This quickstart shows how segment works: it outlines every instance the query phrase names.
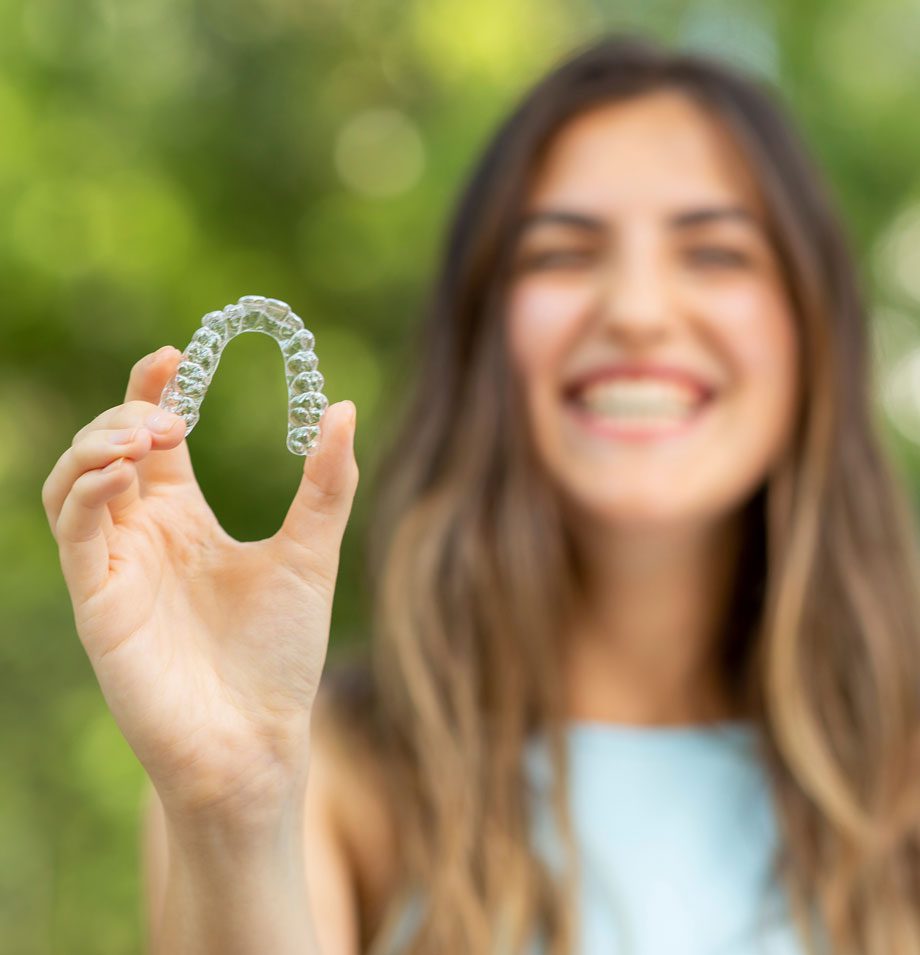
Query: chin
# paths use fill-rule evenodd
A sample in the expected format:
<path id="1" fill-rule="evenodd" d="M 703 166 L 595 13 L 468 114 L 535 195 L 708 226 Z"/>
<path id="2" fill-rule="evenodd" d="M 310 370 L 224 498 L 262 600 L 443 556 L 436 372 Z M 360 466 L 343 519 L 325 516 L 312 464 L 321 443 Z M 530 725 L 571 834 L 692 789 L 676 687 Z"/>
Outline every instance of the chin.
<path id="1" fill-rule="evenodd" d="M 686 485 L 681 489 L 678 482 L 668 482 L 668 487 L 661 487 L 660 482 L 652 481 L 631 483 L 629 487 L 622 482 L 615 492 L 611 491 L 614 475 L 602 484 L 592 480 L 590 484 L 569 475 L 568 480 L 557 474 L 556 485 L 563 497 L 566 509 L 584 526 L 624 530 L 629 529 L 691 529 L 720 522 L 739 505 L 734 495 L 707 495 L 691 493 L 695 490 Z"/>
<path id="2" fill-rule="evenodd" d="M 595 525 L 612 528 L 655 528 L 680 526 L 704 519 L 707 512 L 706 508 L 696 508 L 689 504 L 681 504 L 653 499 L 646 494 L 610 496 L 609 488 L 592 495 L 586 495 L 583 488 L 578 493 L 570 489 L 566 492 L 567 504 L 583 520 Z"/>

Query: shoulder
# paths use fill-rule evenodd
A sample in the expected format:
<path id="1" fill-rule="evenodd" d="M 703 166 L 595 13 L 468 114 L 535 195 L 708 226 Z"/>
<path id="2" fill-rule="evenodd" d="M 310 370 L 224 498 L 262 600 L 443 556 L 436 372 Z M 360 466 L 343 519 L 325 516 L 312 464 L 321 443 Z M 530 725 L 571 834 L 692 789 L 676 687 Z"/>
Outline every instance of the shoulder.
<path id="1" fill-rule="evenodd" d="M 384 919 L 389 903 L 402 882 L 394 817 L 387 796 L 390 786 L 374 736 L 376 703 L 369 665 L 359 657 L 341 657 L 327 662 L 313 712 L 308 790 L 308 814 L 324 814 L 336 837 L 353 879 L 363 936 L 371 939 Z"/>

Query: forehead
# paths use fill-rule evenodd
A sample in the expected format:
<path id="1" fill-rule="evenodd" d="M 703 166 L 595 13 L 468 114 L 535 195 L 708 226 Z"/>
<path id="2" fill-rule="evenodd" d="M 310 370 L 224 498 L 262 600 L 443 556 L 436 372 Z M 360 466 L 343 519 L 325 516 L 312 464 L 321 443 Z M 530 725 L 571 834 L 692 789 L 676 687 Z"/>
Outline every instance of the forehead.
<path id="1" fill-rule="evenodd" d="M 544 205 L 563 205 L 602 215 L 666 212 L 704 200 L 741 202 L 756 213 L 760 211 L 759 193 L 752 173 L 732 138 L 719 121 L 679 91 L 661 91 L 592 108 L 569 121 L 554 137 L 534 176 L 528 198 L 527 208 Z"/>

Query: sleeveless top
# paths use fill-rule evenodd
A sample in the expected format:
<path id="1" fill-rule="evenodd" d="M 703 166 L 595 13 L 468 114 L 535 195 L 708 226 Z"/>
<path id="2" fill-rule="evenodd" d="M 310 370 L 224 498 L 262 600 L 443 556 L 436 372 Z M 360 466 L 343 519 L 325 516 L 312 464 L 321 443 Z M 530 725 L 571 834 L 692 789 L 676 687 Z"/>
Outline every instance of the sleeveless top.
<path id="1" fill-rule="evenodd" d="M 803 955 L 805 950 L 794 933 L 784 894 L 773 876 L 778 830 L 765 771 L 758 756 L 758 729 L 752 722 L 744 721 L 657 727 L 578 721 L 566 725 L 570 765 L 569 797 L 581 871 L 575 955 Z M 552 779 L 548 752 L 541 737 L 529 740 L 524 756 L 532 809 L 532 836 L 536 848 L 551 868 L 560 864 L 560 842 L 554 826 L 549 791 Z M 393 942 L 384 949 L 393 955 L 402 952 L 420 916 L 423 897 L 417 891 L 401 914 Z M 526 955 L 541 955 L 545 950 L 540 939 L 533 939 Z"/>

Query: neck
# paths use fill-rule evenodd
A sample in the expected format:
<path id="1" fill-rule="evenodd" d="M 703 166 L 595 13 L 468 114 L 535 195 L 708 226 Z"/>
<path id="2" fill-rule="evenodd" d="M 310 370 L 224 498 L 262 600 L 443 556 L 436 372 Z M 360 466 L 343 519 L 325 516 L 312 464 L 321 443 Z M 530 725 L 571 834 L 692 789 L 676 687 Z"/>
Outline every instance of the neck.
<path id="1" fill-rule="evenodd" d="M 649 725 L 699 723 L 737 718 L 742 715 L 733 703 L 730 688 L 725 686 L 720 661 L 721 642 L 741 544 L 741 522 L 733 520 L 714 526 L 673 529 L 582 527 L 578 536 L 588 573 L 582 606 L 567 634 L 565 661 L 568 716 L 575 719 Z"/>

